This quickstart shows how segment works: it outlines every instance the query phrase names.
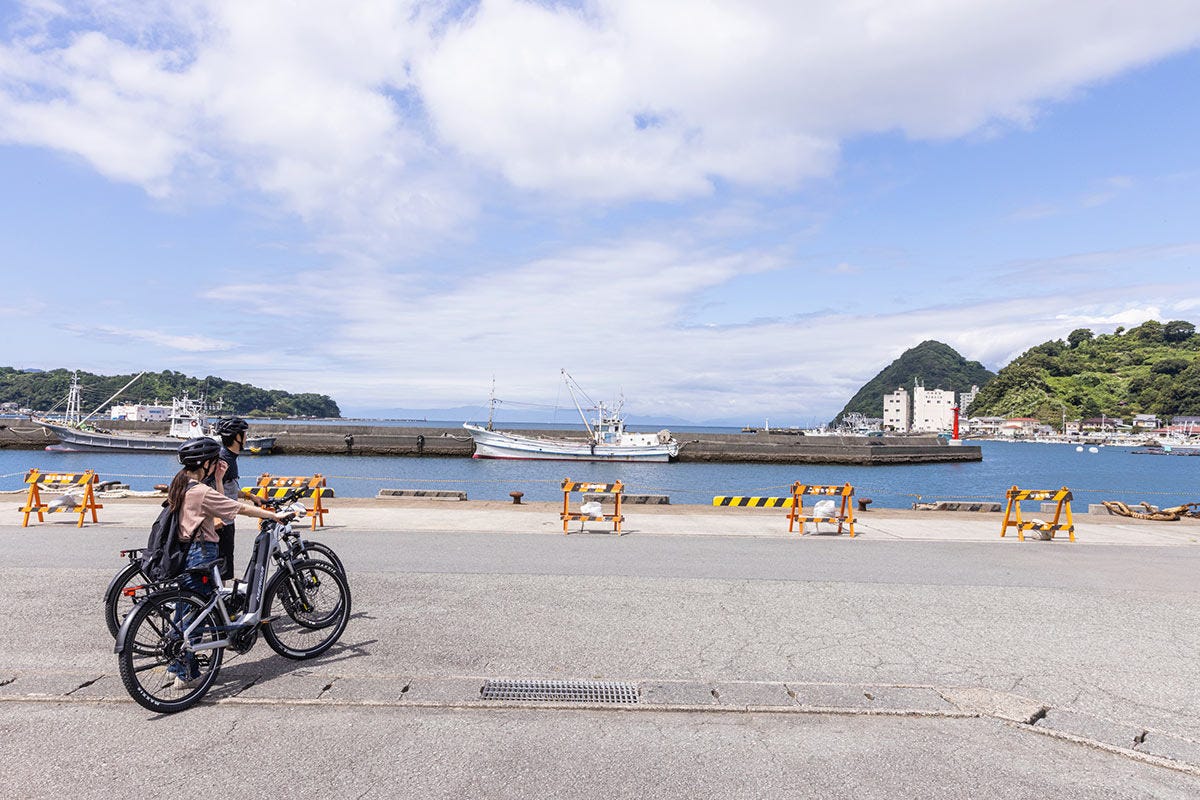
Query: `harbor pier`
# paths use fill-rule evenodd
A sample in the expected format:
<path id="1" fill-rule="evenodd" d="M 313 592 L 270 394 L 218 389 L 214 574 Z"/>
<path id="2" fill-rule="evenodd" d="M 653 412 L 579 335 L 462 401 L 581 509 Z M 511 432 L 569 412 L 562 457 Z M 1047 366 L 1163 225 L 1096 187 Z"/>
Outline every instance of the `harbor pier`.
<path id="1" fill-rule="evenodd" d="M 760 432 L 752 433 L 675 433 L 680 445 L 678 462 L 808 464 L 883 465 L 982 461 L 979 446 L 950 447 L 936 436 L 812 436 Z M 438 426 L 406 427 L 375 424 L 291 423 L 285 421 L 251 422 L 250 436 L 276 436 L 275 453 L 293 455 L 345 454 L 375 456 L 433 457 L 472 457 L 475 445 L 468 432 L 459 426 Z M 9 420 L 0 430 L 0 448 L 39 449 L 58 443 L 56 438 L 28 420 Z M 162 424 L 121 421 L 101 421 L 96 427 L 116 432 L 164 433 Z M 512 430 L 523 435 L 586 439 L 579 431 Z"/>

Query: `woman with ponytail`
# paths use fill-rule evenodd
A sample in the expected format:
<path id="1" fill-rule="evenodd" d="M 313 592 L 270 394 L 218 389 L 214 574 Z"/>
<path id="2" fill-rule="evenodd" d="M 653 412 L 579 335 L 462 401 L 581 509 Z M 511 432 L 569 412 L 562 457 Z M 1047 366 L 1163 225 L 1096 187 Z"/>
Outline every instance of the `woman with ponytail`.
<path id="1" fill-rule="evenodd" d="M 214 518 L 228 519 L 237 514 L 278 521 L 284 519 L 274 512 L 228 498 L 223 493 L 223 477 L 227 464 L 220 459 L 220 445 L 213 439 L 203 437 L 187 440 L 177 451 L 182 468 L 169 485 L 167 496 L 168 505 L 179 512 L 179 527 L 176 534 L 182 542 L 190 542 L 186 564 L 190 568 L 218 558 L 218 534 L 215 528 Z M 170 665 L 168 671 L 176 689 L 189 689 L 200 676 L 192 654 Z M 180 579 L 180 585 L 205 597 L 212 593 L 213 587 L 185 573 Z M 215 489 L 204 482 L 213 478 Z"/>

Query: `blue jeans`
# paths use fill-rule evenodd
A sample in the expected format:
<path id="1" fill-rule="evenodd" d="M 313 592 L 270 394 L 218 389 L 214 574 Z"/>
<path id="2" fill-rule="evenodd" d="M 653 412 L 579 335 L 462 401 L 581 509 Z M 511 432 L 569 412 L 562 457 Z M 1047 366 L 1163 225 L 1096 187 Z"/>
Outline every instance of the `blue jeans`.
<path id="1" fill-rule="evenodd" d="M 218 543 L 197 540 L 192 543 L 187 556 L 186 567 L 191 568 L 218 557 Z M 206 599 L 212 595 L 215 590 L 210 574 L 206 583 L 196 576 L 184 574 L 179 580 L 180 586 L 197 594 Z M 199 673 L 193 653 L 185 653 L 181 660 L 170 665 L 167 671 L 188 678 L 198 677 Z M 176 607 L 174 621 L 178 625 L 183 625 L 184 607 Z"/>

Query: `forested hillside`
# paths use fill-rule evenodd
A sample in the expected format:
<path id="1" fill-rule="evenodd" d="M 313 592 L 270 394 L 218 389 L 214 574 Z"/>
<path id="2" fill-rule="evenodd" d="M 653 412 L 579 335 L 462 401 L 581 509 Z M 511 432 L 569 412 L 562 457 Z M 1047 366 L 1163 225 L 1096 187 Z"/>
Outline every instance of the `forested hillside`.
<path id="1" fill-rule="evenodd" d="M 1107 416 L 1127 418 L 1140 413 L 1169 417 L 1173 415 L 1200 415 L 1200 338 L 1193 323 L 1180 320 L 1163 323 L 1151 320 L 1130 330 L 1119 328 L 1112 334 L 1095 335 L 1090 329 L 1076 329 L 1064 340 L 1049 341 L 1029 349 L 1001 370 L 994 381 L 982 389 L 969 411 L 970 416 L 1031 416 L 1047 422 L 1060 422 L 1065 412 L 1067 419 Z"/>
<path id="2" fill-rule="evenodd" d="M 156 402 L 169 405 L 172 398 L 187 393 L 190 397 L 207 396 L 213 413 L 226 413 L 244 416 L 277 417 L 297 416 L 340 417 L 338 404 L 326 395 L 307 393 L 292 394 L 285 391 L 264 389 L 211 376 L 202 379 L 190 377 L 178 372 L 146 373 L 118 398 L 117 403 Z M 10 367 L 0 367 L 0 403 L 15 402 L 20 406 L 45 411 L 58 404 L 61 409 L 71 383 L 71 371 L 60 369 L 44 372 L 19 371 Z M 132 379 L 134 374 L 110 376 L 79 372 L 83 401 L 83 414 L 89 413 Z M 220 408 L 216 407 L 217 400 L 224 402 Z"/>
<path id="3" fill-rule="evenodd" d="M 883 396 L 902 386 L 911 390 L 914 380 L 920 380 L 926 388 L 952 390 L 956 392 L 968 391 L 973 385 L 984 386 L 996 376 L 977 361 L 968 361 L 949 345 L 933 340 L 928 340 L 906 351 L 861 388 L 835 418 L 835 424 L 851 412 L 859 412 L 868 417 L 883 417 Z"/>

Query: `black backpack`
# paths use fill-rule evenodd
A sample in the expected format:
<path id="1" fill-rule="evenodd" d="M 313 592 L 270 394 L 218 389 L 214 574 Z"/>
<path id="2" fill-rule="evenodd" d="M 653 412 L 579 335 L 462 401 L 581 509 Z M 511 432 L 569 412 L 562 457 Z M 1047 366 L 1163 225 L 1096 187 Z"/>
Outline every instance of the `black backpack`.
<path id="1" fill-rule="evenodd" d="M 173 509 L 164 501 L 162 510 L 152 526 L 146 546 L 141 555 L 141 570 L 151 581 L 161 582 L 173 579 L 182 573 L 186 566 L 187 554 L 191 543 L 180 541 L 177 532 L 179 521 L 179 509 Z"/>

